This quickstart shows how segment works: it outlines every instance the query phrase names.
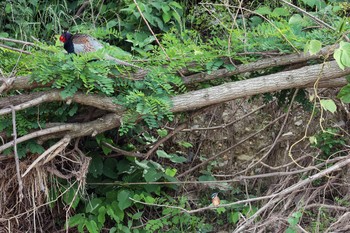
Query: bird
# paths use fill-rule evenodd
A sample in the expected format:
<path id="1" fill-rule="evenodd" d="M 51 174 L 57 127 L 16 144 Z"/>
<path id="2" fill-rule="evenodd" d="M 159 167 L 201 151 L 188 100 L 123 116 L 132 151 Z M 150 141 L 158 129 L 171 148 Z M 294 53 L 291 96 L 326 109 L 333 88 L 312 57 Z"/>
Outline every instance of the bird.
<path id="1" fill-rule="evenodd" d="M 94 52 L 104 47 L 97 39 L 86 34 L 76 34 L 72 35 L 69 31 L 64 31 L 61 35 L 59 39 L 63 44 L 64 42 L 64 48 L 69 54 L 74 53 L 72 54 L 77 54 L 90 52 Z M 105 59 L 115 61 L 118 65 L 132 66 L 130 67 L 141 68 L 137 66 L 124 61 L 120 60 L 109 55 L 105 55 Z"/>
<path id="2" fill-rule="evenodd" d="M 213 206 L 218 206 L 220 203 L 220 198 L 218 197 L 218 193 L 214 193 L 211 195 L 212 201 Z"/>

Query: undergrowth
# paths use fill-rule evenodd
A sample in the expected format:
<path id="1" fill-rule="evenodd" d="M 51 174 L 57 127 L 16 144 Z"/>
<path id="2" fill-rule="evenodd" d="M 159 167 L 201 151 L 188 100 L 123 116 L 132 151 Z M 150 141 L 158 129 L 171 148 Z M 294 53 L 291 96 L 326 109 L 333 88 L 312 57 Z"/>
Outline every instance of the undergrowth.
<path id="1" fill-rule="evenodd" d="M 32 83 L 47 84 L 30 92 L 59 90 L 63 100 L 67 100 L 79 92 L 110 97 L 125 109 L 120 127 L 98 135 L 77 140 L 75 148 L 79 147 L 91 160 L 86 179 L 87 186 L 81 195 L 82 186 L 71 184 L 71 180 L 57 179 L 59 188 L 46 191 L 51 201 L 60 200 L 50 208 L 68 206 L 71 214 L 66 226 L 77 228 L 79 232 L 99 232 L 107 227 L 110 232 L 160 232 L 166 230 L 172 232 L 211 232 L 223 226 L 235 226 L 243 219 L 247 219 L 257 211 L 260 203 L 245 205 L 236 205 L 226 208 L 221 207 L 202 215 L 189 214 L 182 210 L 208 206 L 208 192 L 217 191 L 215 186 L 195 194 L 206 197 L 198 200 L 185 195 L 181 185 L 168 182 L 177 182 L 177 176 L 183 165 L 189 163 L 190 149 L 198 143 L 190 137 L 183 141 L 160 145 L 152 159 L 145 160 L 135 156 L 121 156 L 110 147 L 117 147 L 134 154 L 144 154 L 162 138 L 166 138 L 171 131 L 163 126 L 173 121 L 186 122 L 188 114 L 173 115 L 171 97 L 190 90 L 208 87 L 225 81 L 221 80 L 188 86 L 184 85 L 181 75 L 201 72 L 209 74 L 221 68 L 234 71 L 235 66 L 224 62 L 228 56 L 235 65 L 261 60 L 263 52 L 277 52 L 281 54 L 306 51 L 316 53 L 323 47 L 337 42 L 350 27 L 340 13 L 340 5 L 335 3 L 324 7 L 302 0 L 317 16 L 321 16 L 336 29 L 318 28 L 313 21 L 296 11 L 288 11 L 277 4 L 250 1 L 257 9 L 248 11 L 243 7 L 236 16 L 232 13 L 233 9 L 221 4 L 199 4 L 187 11 L 185 2 L 168 0 L 164 1 L 155 0 L 148 3 L 139 1 L 137 7 L 134 1 L 103 2 L 90 0 L 79 15 L 75 15 L 81 6 L 81 1 L 45 1 L 0 1 L 0 8 L 4 9 L 0 14 L 0 36 L 32 41 L 31 36 L 40 39 L 28 50 L 32 55 L 22 54 L 0 47 L 0 69 L 2 76 L 30 76 Z M 61 102 L 44 104 L 15 113 L 18 137 L 24 136 L 31 132 L 45 127 L 47 122 L 57 124 L 74 121 L 77 116 L 86 115 L 87 109 L 79 104 Z M 91 34 L 101 40 L 107 46 L 104 50 L 76 56 L 66 54 L 57 38 L 63 29 Z M 325 160 L 342 149 L 346 141 L 334 132 L 316 134 L 314 146 L 322 151 L 321 158 Z M 32 140 L 18 145 L 18 156 L 23 159 L 43 153 L 55 140 L 40 143 Z M 102 58 L 106 53 L 127 61 L 136 60 L 138 66 L 148 72 L 143 78 L 135 79 L 132 74 L 139 71 L 135 68 L 119 66 Z M 224 204 L 247 197 L 238 185 L 224 189 L 220 195 Z M 342 42 L 334 55 L 341 68 L 349 66 L 349 43 Z M 276 98 L 281 106 L 286 106 L 292 97 L 291 90 L 265 95 L 268 102 Z M 12 119 L 8 116 L 0 116 L 0 130 L 9 138 L 12 132 Z M 198 181 L 216 181 L 211 168 L 191 176 Z M 299 210 L 288 216 L 289 232 L 296 232 L 296 227 L 301 217 Z M 67 153 L 57 162 L 64 173 L 74 153 Z M 350 87 L 346 85 L 338 96 L 344 101 L 349 103 Z M 301 90 L 297 101 L 310 110 L 310 104 Z M 327 111 L 333 112 L 335 103 L 331 100 L 320 104 Z M 159 45 L 141 17 L 138 6 L 159 41 Z M 251 73 L 234 79 L 247 79 L 261 74 Z M 214 168 L 221 161 L 214 161 L 207 166 Z M 250 193 L 255 196 L 260 193 L 252 188 Z M 277 71 L 272 69 L 263 71 L 271 74 Z M 11 91 L 5 95 L 16 95 L 17 91 Z M 326 213 L 323 219 L 332 219 Z M 325 184 L 322 179 L 316 185 Z M 16 46 L 8 41 L 7 46 Z M 201 161 L 207 159 L 199 155 Z M 13 153 L 11 148 L 6 154 Z"/>

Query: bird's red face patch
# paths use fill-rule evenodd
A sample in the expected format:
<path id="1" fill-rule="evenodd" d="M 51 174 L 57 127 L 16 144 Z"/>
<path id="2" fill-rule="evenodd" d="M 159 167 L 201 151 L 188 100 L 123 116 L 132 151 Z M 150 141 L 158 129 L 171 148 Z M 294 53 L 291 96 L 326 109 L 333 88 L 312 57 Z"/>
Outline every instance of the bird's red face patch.
<path id="1" fill-rule="evenodd" d="M 65 43 L 67 40 L 65 36 L 61 35 L 59 39 L 61 42 Z"/>

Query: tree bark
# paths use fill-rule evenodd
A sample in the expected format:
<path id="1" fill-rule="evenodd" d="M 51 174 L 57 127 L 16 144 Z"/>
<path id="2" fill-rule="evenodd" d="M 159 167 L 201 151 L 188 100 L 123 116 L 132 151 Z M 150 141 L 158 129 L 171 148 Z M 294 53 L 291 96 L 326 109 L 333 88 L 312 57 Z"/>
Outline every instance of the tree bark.
<path id="1" fill-rule="evenodd" d="M 316 82 L 318 80 L 326 80 L 338 78 L 350 74 L 350 69 L 341 70 L 335 61 L 331 61 L 316 65 L 309 66 L 294 70 L 272 74 L 242 81 L 232 82 L 200 90 L 189 92 L 185 94 L 179 95 L 172 98 L 173 104 L 172 112 L 176 112 L 191 111 L 200 108 L 247 96 L 264 93 L 277 91 L 285 89 L 304 87 L 305 85 Z"/>

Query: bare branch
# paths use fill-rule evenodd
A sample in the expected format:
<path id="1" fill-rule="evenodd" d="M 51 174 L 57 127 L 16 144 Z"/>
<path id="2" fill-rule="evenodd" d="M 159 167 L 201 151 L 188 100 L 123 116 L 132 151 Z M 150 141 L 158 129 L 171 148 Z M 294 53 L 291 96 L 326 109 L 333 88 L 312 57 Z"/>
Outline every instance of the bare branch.
<path id="1" fill-rule="evenodd" d="M 20 170 L 19 157 L 17 151 L 17 138 L 16 119 L 16 113 L 13 106 L 10 106 L 12 112 L 12 116 L 13 134 L 13 142 L 10 146 L 13 144 L 14 150 L 15 159 L 16 169 L 18 184 L 19 188 L 18 186 L 19 201 L 22 202 L 24 196 L 23 195 L 23 182 L 21 176 Z"/>
<path id="2" fill-rule="evenodd" d="M 0 106 L 7 106 L 15 102 L 21 102 L 13 108 L 17 111 L 25 109 L 47 102 L 60 101 L 65 101 L 68 103 L 72 101 L 81 104 L 91 106 L 101 109 L 121 114 L 123 111 L 123 107 L 114 103 L 112 98 L 107 97 L 99 95 L 91 94 L 87 95 L 80 92 L 73 95 L 73 97 L 69 97 L 66 99 L 62 98 L 59 90 L 52 90 L 54 91 L 47 92 L 33 93 L 28 95 L 24 95 L 5 98 L 0 101 Z M 0 110 L 0 116 L 7 114 L 11 112 L 11 108 L 4 108 Z"/>
<path id="3" fill-rule="evenodd" d="M 100 133 L 117 127 L 120 125 L 120 116 L 112 113 L 93 121 L 85 123 L 75 123 L 67 124 L 45 129 L 35 132 L 26 135 L 18 138 L 17 143 L 21 143 L 30 139 L 37 138 L 42 136 L 46 136 L 52 134 L 56 134 L 54 135 L 55 139 L 61 135 L 56 133 L 64 133 L 64 135 L 74 138 L 84 136 L 95 136 Z M 11 147 L 14 141 L 12 141 L 0 146 L 0 153 L 6 149 Z"/>
<path id="4" fill-rule="evenodd" d="M 283 196 L 292 192 L 296 190 L 300 190 L 303 187 L 317 179 L 319 179 L 325 176 L 330 173 L 335 171 L 349 164 L 350 162 L 350 158 L 348 155 L 346 160 L 345 158 L 344 160 L 339 162 L 328 168 L 323 170 L 316 174 L 311 176 L 306 179 L 302 180 L 278 193 L 269 196 L 276 197 L 278 198 L 272 199 L 265 205 L 261 208 L 253 215 L 248 219 L 246 220 L 244 224 L 237 228 L 234 232 L 235 233 L 243 232 L 259 215 L 269 207 L 278 202 Z"/>
<path id="5" fill-rule="evenodd" d="M 2 44 L 0 44 L 0 47 L 4 47 L 3 48 L 18 52 L 23 53 L 28 55 L 32 54 L 30 52 L 20 49 L 12 47 Z"/>
<path id="6" fill-rule="evenodd" d="M 15 39 L 7 38 L 0 37 L 0 40 L 9 42 L 18 43 L 20 44 L 33 46 L 35 45 L 34 43 L 20 40 Z"/>
<path id="7" fill-rule="evenodd" d="M 284 0 L 279 0 L 282 2 L 288 5 L 289 6 L 294 8 L 303 14 L 307 15 L 310 18 L 320 25 L 323 26 L 324 26 L 334 31 L 336 31 L 336 29 L 330 25 L 314 16 L 306 11 L 298 7 L 291 3 Z"/>

